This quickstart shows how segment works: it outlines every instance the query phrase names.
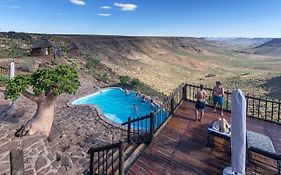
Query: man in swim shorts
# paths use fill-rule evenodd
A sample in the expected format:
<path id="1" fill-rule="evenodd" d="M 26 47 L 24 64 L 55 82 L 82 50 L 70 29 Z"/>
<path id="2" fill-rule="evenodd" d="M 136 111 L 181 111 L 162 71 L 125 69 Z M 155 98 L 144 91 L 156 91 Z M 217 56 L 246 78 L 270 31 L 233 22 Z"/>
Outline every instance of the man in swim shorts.
<path id="1" fill-rule="evenodd" d="M 220 115 L 223 116 L 223 99 L 224 89 L 221 84 L 222 83 L 218 81 L 217 80 L 216 85 L 213 89 L 213 99 L 214 109 L 214 113 L 216 113 L 216 107 L 218 103 L 220 107 Z"/>
<path id="2" fill-rule="evenodd" d="M 200 86 L 200 90 L 197 92 L 196 97 L 197 100 L 195 104 L 195 121 L 199 120 L 198 119 L 199 112 L 200 112 L 200 116 L 199 121 L 201 121 L 203 119 L 204 115 L 204 109 L 206 104 L 206 100 L 208 95 L 206 91 L 204 89 L 204 85 L 201 84 Z"/>

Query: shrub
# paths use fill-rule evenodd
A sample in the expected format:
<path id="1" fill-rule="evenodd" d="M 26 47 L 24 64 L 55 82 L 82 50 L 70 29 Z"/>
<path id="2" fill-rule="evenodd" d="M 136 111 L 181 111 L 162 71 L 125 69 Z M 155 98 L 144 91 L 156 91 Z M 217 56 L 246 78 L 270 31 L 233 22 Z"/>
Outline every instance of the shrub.
<path id="1" fill-rule="evenodd" d="M 99 62 L 101 61 L 95 58 L 87 58 L 86 64 L 86 68 L 88 69 L 97 68 L 101 63 Z"/>
<path id="2" fill-rule="evenodd" d="M 52 59 L 51 62 L 53 65 L 58 65 L 59 64 L 57 59 Z"/>
<path id="3" fill-rule="evenodd" d="M 8 80 L 8 76 L 3 74 L 0 74 L 0 85 L 2 85 L 6 84 L 6 83 Z"/>
<path id="4" fill-rule="evenodd" d="M 106 74 L 98 74 L 96 77 L 96 79 L 105 83 L 108 83 L 109 79 L 109 76 Z"/>
<path id="5" fill-rule="evenodd" d="M 135 78 L 131 80 L 131 85 L 133 86 L 137 86 L 141 85 L 141 84 L 140 80 L 139 80 Z"/>
<path id="6" fill-rule="evenodd" d="M 125 84 L 129 85 L 131 80 L 132 79 L 128 76 L 120 76 L 119 78 L 120 84 Z"/>

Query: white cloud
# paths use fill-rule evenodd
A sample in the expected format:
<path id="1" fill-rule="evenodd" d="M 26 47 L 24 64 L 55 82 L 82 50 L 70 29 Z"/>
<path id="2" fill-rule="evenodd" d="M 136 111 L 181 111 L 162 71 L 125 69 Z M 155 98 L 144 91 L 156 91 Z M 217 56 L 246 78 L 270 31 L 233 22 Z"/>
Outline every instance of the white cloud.
<path id="1" fill-rule="evenodd" d="M 103 6 L 99 8 L 103 9 L 111 9 L 111 7 L 109 6 Z"/>
<path id="2" fill-rule="evenodd" d="M 105 17 L 108 17 L 112 15 L 113 14 L 103 13 L 99 13 L 101 14 L 97 14 L 97 15 Z"/>
<path id="3" fill-rule="evenodd" d="M 138 6 L 134 4 L 127 4 L 119 3 L 115 2 L 114 5 L 115 6 L 120 8 L 120 10 L 125 11 L 134 11 Z"/>
<path id="4" fill-rule="evenodd" d="M 5 7 L 15 9 L 21 9 L 23 7 L 17 6 L 13 6 L 7 5 L 3 7 Z"/>
<path id="5" fill-rule="evenodd" d="M 85 5 L 86 3 L 82 0 L 70 0 L 70 2 L 76 5 Z"/>

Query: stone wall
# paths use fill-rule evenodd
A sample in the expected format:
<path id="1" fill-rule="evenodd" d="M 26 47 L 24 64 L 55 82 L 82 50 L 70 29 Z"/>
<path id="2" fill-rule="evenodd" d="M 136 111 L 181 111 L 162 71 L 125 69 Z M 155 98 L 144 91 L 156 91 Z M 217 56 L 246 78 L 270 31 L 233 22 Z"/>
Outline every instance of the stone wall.
<path id="1" fill-rule="evenodd" d="M 24 153 L 24 163 L 26 175 L 45 175 L 83 174 L 88 171 L 89 163 L 89 157 L 87 153 L 90 147 L 99 146 L 118 141 L 121 137 L 125 137 L 125 131 L 118 128 L 105 122 L 102 117 L 93 106 L 89 106 L 85 105 L 81 106 L 68 106 L 67 103 L 71 100 L 90 94 L 96 91 L 95 85 L 89 81 L 82 81 L 81 86 L 75 96 L 65 95 L 60 96 L 56 108 L 56 113 L 51 133 L 49 139 L 39 134 L 28 136 L 21 138 L 14 137 L 14 134 L 18 128 L 26 122 L 34 113 L 36 109 L 36 104 L 26 98 L 22 97 L 15 102 L 15 105 L 11 105 L 11 102 L 4 100 L 3 92 L 0 92 L 0 175 L 5 174 L 10 175 L 9 151 L 19 148 L 22 148 Z"/>

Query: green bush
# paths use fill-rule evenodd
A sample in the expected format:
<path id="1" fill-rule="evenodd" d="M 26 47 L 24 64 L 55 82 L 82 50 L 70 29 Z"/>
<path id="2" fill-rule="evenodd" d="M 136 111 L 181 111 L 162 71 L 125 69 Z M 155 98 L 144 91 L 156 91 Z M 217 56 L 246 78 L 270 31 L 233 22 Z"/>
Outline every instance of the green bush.
<path id="1" fill-rule="evenodd" d="M 120 84 L 129 85 L 130 85 L 131 78 L 128 76 L 120 76 L 119 78 Z"/>
<path id="2" fill-rule="evenodd" d="M 105 83 L 108 83 L 109 79 L 109 76 L 106 74 L 100 74 L 96 76 L 96 79 Z"/>
<path id="3" fill-rule="evenodd" d="M 167 96 L 165 96 L 160 92 L 159 92 L 148 85 L 143 83 L 138 79 L 136 78 L 132 78 L 132 79 L 128 76 L 119 76 L 119 83 L 115 84 L 116 83 L 111 84 L 112 87 L 116 87 L 116 86 L 120 87 L 124 89 L 127 89 L 143 93 L 144 94 L 151 96 L 157 96 L 162 100 Z"/>
<path id="4" fill-rule="evenodd" d="M 64 46 L 59 46 L 59 48 L 62 52 L 66 53 L 68 50 L 68 48 Z"/>
<path id="5" fill-rule="evenodd" d="M 8 76 L 3 74 L 0 74 L 0 85 L 3 84 L 5 84 L 8 80 Z"/>
<path id="6" fill-rule="evenodd" d="M 141 84 L 140 80 L 139 80 L 135 78 L 132 79 L 130 84 L 133 86 L 140 86 Z"/>
<path id="7" fill-rule="evenodd" d="M 101 63 L 99 62 L 101 61 L 95 58 L 87 58 L 86 63 L 86 68 L 88 69 L 97 68 Z"/>

